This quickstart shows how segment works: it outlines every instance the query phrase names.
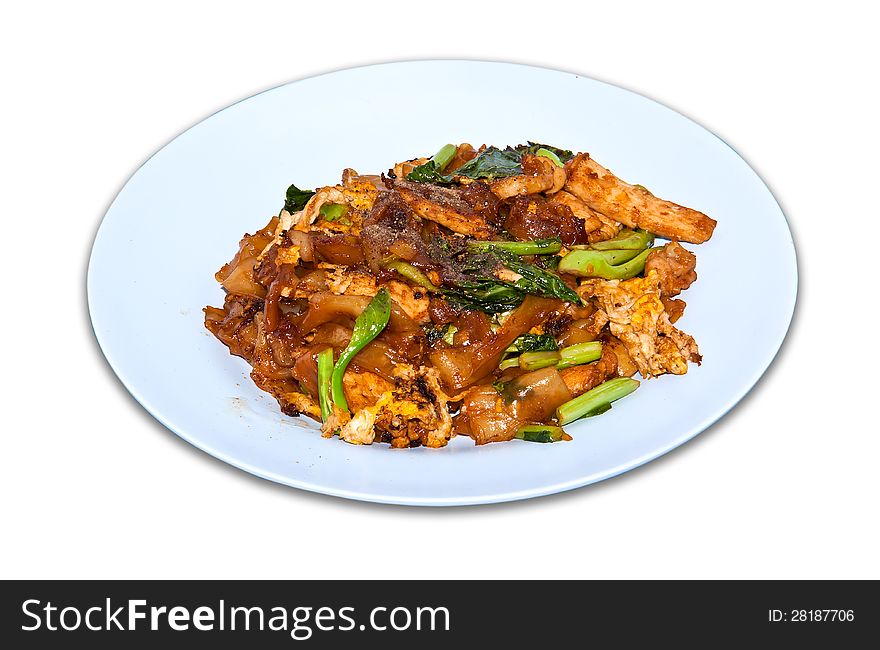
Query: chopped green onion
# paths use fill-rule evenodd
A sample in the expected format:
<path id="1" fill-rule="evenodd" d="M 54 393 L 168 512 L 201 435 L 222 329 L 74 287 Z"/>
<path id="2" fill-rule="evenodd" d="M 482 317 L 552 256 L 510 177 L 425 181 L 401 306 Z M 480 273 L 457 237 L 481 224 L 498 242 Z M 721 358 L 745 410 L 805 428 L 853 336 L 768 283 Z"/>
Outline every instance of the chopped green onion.
<path id="1" fill-rule="evenodd" d="M 526 441 L 544 443 L 557 442 L 563 439 L 564 430 L 560 427 L 545 425 L 526 425 L 518 428 L 516 432 L 515 437 Z"/>
<path id="2" fill-rule="evenodd" d="M 560 350 L 560 359 L 556 366 L 558 370 L 578 365 L 581 365 L 598 360 L 602 354 L 602 343 L 598 341 L 590 341 L 565 347 Z"/>
<path id="3" fill-rule="evenodd" d="M 319 211 L 326 221 L 342 221 L 344 216 L 348 213 L 348 207 L 343 204 L 326 203 L 320 207 Z"/>
<path id="4" fill-rule="evenodd" d="M 390 319 L 391 309 L 391 300 L 387 289 L 383 286 L 362 313 L 357 317 L 349 344 L 340 355 L 333 369 L 331 377 L 331 392 L 333 401 L 339 409 L 347 411 L 348 407 L 343 388 L 343 375 L 352 358 L 377 336 L 385 327 Z"/>
<path id="5" fill-rule="evenodd" d="M 549 159 L 554 162 L 557 166 L 562 167 L 564 166 L 562 162 L 557 155 L 553 152 L 543 147 L 538 149 L 535 153 L 536 156 L 540 156 L 545 157 Z"/>
<path id="6" fill-rule="evenodd" d="M 446 144 L 432 157 L 432 161 L 435 163 L 437 171 L 440 172 L 446 167 L 455 155 L 457 151 L 456 145 L 452 144 Z"/>
<path id="7" fill-rule="evenodd" d="M 318 385 L 319 401 L 321 412 L 322 420 L 326 421 L 332 412 L 332 408 L 330 394 L 330 387 L 331 377 L 333 370 L 333 347 L 328 347 L 320 351 L 317 358 L 318 364 Z"/>
<path id="8" fill-rule="evenodd" d="M 486 252 L 494 250 L 501 250 L 509 252 L 516 255 L 538 255 L 558 253 L 561 249 L 561 242 L 559 238 L 555 237 L 522 242 L 518 241 L 479 241 L 473 240 L 468 242 L 468 248 L 473 252 Z"/>
<path id="9" fill-rule="evenodd" d="M 639 385 L 639 381 L 631 378 L 620 377 L 609 380 L 558 407 L 556 413 L 557 419 L 560 425 L 566 425 L 582 417 L 592 416 L 608 410 L 612 402 L 625 396 L 636 390 Z"/>
<path id="10" fill-rule="evenodd" d="M 561 357 L 560 352 L 556 351 L 545 351 L 541 352 L 524 352 L 518 358 L 518 365 L 525 370 L 536 370 L 547 367 L 556 365 L 559 361 Z"/>
<path id="11" fill-rule="evenodd" d="M 592 244 L 591 248 L 595 250 L 621 250 L 625 249 L 638 250 L 644 249 L 653 245 L 654 239 L 654 234 L 641 229 L 634 230 L 624 229 L 614 238 Z"/>
<path id="12" fill-rule="evenodd" d="M 415 284 L 424 288 L 429 291 L 437 291 L 440 289 L 433 284 L 427 276 L 420 270 L 411 264 L 400 260 L 393 260 L 380 264 L 385 268 L 395 271 Z"/>
<path id="13" fill-rule="evenodd" d="M 610 264 L 604 257 L 605 251 L 587 250 L 573 250 L 561 260 L 558 269 L 559 273 L 565 273 L 581 277 L 594 277 L 606 279 L 616 279 L 623 280 L 635 277 L 643 271 L 648 256 L 653 249 L 646 249 L 625 263 L 617 265 Z"/>

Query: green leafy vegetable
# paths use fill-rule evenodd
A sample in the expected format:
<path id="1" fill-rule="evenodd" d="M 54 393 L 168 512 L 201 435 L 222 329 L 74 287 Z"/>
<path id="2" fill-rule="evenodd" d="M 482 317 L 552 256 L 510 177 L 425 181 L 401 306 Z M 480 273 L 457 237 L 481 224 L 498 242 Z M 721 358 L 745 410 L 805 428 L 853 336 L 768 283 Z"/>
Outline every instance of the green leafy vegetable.
<path id="1" fill-rule="evenodd" d="M 482 311 L 488 313 L 499 313 L 509 311 L 520 305 L 526 294 L 513 285 L 496 280 L 480 279 L 458 282 L 455 287 L 445 288 L 441 291 L 451 304 L 458 309 L 468 309 Z"/>
<path id="2" fill-rule="evenodd" d="M 331 377 L 331 391 L 333 401 L 338 408 L 347 411 L 348 407 L 343 388 L 343 375 L 352 358 L 378 335 L 385 327 L 390 319 L 391 307 L 391 299 L 387 290 L 384 286 L 370 302 L 362 313 L 357 317 L 349 344 L 340 355 L 333 369 Z"/>
<path id="3" fill-rule="evenodd" d="M 333 371 L 333 348 L 328 347 L 319 352 L 317 360 L 318 364 L 318 385 L 319 401 L 321 412 L 322 420 L 326 421 L 332 412 L 330 393 L 331 376 Z"/>
<path id="4" fill-rule="evenodd" d="M 294 185 L 290 185 L 287 190 L 286 195 L 286 199 L 282 209 L 292 214 L 303 209 L 308 202 L 316 193 L 310 190 L 301 190 Z"/>
<path id="5" fill-rule="evenodd" d="M 512 255 L 497 250 L 494 254 L 499 257 L 506 268 L 523 276 L 513 284 L 525 293 L 550 297 L 555 297 L 565 301 L 580 304 L 580 299 L 576 292 L 567 285 L 559 276 L 552 272 L 527 263 Z"/>
<path id="6" fill-rule="evenodd" d="M 563 439 L 564 432 L 561 427 L 542 425 L 527 425 L 518 428 L 515 434 L 515 438 L 531 442 L 546 443 L 558 442 Z"/>
<path id="7" fill-rule="evenodd" d="M 560 425 L 565 425 L 582 417 L 588 417 L 597 415 L 608 410 L 612 402 L 625 396 L 636 390 L 639 385 L 639 381 L 631 378 L 620 377 L 609 380 L 558 407 L 556 413 Z"/>
<path id="8" fill-rule="evenodd" d="M 454 176 L 462 176 L 473 179 L 486 179 L 491 181 L 496 178 L 522 174 L 521 160 L 523 154 L 513 149 L 507 149 L 501 150 L 494 147 L 488 147 L 475 158 L 469 161 L 454 171 Z"/>
<path id="9" fill-rule="evenodd" d="M 506 352 L 524 352 L 547 351 L 554 351 L 559 349 L 556 341 L 554 337 L 548 334 L 522 334 L 507 348 Z"/>
<path id="10" fill-rule="evenodd" d="M 509 252 L 516 255 L 534 255 L 553 254 L 561 251 L 561 240 L 557 237 L 548 238 L 529 241 L 485 241 L 473 240 L 468 242 L 468 249 L 474 252 L 487 252 L 495 250 L 501 250 Z"/>
<path id="11" fill-rule="evenodd" d="M 408 180 L 419 182 L 428 183 L 446 184 L 452 182 L 452 177 L 446 177 L 442 173 L 445 168 L 453 158 L 457 150 L 456 146 L 452 144 L 447 144 L 442 147 L 430 160 L 423 164 L 414 168 L 407 176 Z"/>
<path id="12" fill-rule="evenodd" d="M 529 142 L 524 145 L 502 149 L 495 147 L 489 147 L 449 175 L 443 175 L 442 171 L 446 164 L 440 166 L 437 161 L 439 154 L 426 163 L 417 167 L 407 175 L 407 179 L 412 181 L 441 184 L 451 184 L 456 176 L 474 179 L 485 179 L 490 181 L 499 178 L 522 174 L 522 156 L 527 153 L 534 155 L 545 155 L 561 165 L 573 158 L 574 154 L 570 151 L 538 143 Z"/>
<path id="13" fill-rule="evenodd" d="M 425 328 L 426 337 L 428 344 L 432 344 L 438 340 L 442 340 L 450 345 L 452 345 L 454 341 L 453 337 L 458 330 L 458 328 L 450 323 L 446 323 L 443 327 L 427 326 Z"/>

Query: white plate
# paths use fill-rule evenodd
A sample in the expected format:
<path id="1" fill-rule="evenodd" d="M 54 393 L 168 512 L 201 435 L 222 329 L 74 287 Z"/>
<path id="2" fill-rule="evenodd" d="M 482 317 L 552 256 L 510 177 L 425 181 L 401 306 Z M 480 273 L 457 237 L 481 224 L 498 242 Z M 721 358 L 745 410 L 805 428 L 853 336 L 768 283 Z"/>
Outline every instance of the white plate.
<path id="1" fill-rule="evenodd" d="M 760 178 L 731 148 L 707 130 L 672 110 L 633 92 L 569 73 L 511 64 L 464 61 L 420 61 L 385 64 L 339 71 L 278 87 L 230 106 L 189 129 L 151 157 L 126 184 L 107 212 L 94 243 L 88 274 L 89 307 L 96 336 L 111 366 L 134 397 L 165 426 L 201 449 L 248 472 L 295 487 L 355 499 L 415 505 L 456 505 L 508 501 L 563 491 L 611 477 L 660 456 L 707 428 L 740 400 L 764 373 L 784 339 L 795 305 L 797 278 L 794 245 L 783 213 Z M 357 447 L 320 437 L 313 421 L 282 416 L 274 400 L 251 384 L 247 366 L 204 330 L 202 306 L 222 304 L 222 293 L 212 274 L 231 257 L 242 234 L 259 228 L 278 210 L 288 183 L 309 187 L 336 183 L 344 166 L 371 173 L 417 155 L 428 155 L 447 142 L 514 144 L 529 139 L 587 152 L 623 178 L 647 186 L 657 195 L 703 211 L 719 221 L 712 241 L 697 247 L 699 281 L 683 295 L 689 306 L 679 326 L 697 339 L 705 362 L 682 377 L 666 376 L 648 382 L 605 415 L 571 425 L 572 443 L 543 445 L 516 441 L 478 447 L 462 436 L 443 449 L 392 450 L 385 445 Z"/>

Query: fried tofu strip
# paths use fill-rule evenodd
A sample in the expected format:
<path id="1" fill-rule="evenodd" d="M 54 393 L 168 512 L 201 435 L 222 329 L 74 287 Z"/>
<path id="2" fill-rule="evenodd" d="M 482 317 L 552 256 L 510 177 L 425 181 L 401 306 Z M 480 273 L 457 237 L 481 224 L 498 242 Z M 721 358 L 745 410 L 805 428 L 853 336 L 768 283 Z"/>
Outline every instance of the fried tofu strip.
<path id="1" fill-rule="evenodd" d="M 643 187 L 626 183 L 590 158 L 588 153 L 580 153 L 566 165 L 568 176 L 564 189 L 578 197 L 593 209 L 631 228 L 640 227 L 664 238 L 701 244 L 710 238 L 717 222 L 701 212 L 656 197 Z"/>
<path id="2" fill-rule="evenodd" d="M 432 185 L 396 180 L 391 185 L 419 217 L 440 224 L 459 234 L 469 235 L 479 239 L 488 239 L 495 235 L 495 230 L 482 215 L 477 213 L 468 203 L 461 198 L 459 190 Z"/>

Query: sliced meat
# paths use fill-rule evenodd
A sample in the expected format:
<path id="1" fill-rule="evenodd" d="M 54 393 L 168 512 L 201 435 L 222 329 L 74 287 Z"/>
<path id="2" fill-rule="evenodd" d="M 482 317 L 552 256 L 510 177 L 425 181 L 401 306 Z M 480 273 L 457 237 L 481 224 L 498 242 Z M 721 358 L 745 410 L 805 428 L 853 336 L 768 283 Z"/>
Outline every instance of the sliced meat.
<path id="1" fill-rule="evenodd" d="M 575 215 L 569 207 L 561 203 L 549 201 L 539 194 L 528 196 L 518 196 L 511 201 L 509 213 L 504 222 L 505 229 L 518 240 L 531 240 L 558 236 L 566 246 L 570 246 L 587 243 L 587 229 L 582 220 Z"/>
<path id="2" fill-rule="evenodd" d="M 479 239 L 488 239 L 495 235 L 496 229 L 488 220 L 485 213 L 477 210 L 466 200 L 460 188 L 450 188 L 424 183 L 417 183 L 398 179 L 389 181 L 390 187 L 396 191 L 418 216 L 446 227 L 459 234 L 469 235 Z"/>
<path id="3" fill-rule="evenodd" d="M 565 183 L 566 175 L 565 169 L 559 167 L 548 158 L 525 154 L 522 158 L 523 175 L 500 178 L 490 183 L 491 190 L 499 199 L 505 199 L 515 196 L 533 194 L 552 191 L 562 189 Z"/>
<path id="4" fill-rule="evenodd" d="M 574 398 L 597 386 L 617 374 L 618 365 L 617 356 L 611 347 L 603 344 L 602 355 L 599 360 L 592 363 L 568 368 L 560 371 L 561 377 Z"/>
<path id="5" fill-rule="evenodd" d="M 603 224 L 603 222 L 598 214 L 585 203 L 569 192 L 564 191 L 560 191 L 551 195 L 550 200 L 550 205 L 559 205 L 567 207 L 575 217 L 583 221 L 584 229 L 586 233 L 590 233 L 600 228 Z"/>
<path id="6" fill-rule="evenodd" d="M 626 183 L 590 158 L 589 154 L 581 153 L 566 164 L 568 178 L 564 189 L 580 198 L 593 209 L 631 228 L 639 227 L 666 238 L 697 243 L 705 242 L 710 238 L 717 222 L 701 212 L 658 198 L 643 187 Z"/>
<path id="7" fill-rule="evenodd" d="M 648 255 L 645 266 L 645 273 L 655 270 L 658 274 L 661 293 L 665 297 L 673 297 L 685 290 L 698 278 L 695 271 L 696 261 L 696 256 L 676 242 L 670 242 L 661 248 L 655 249 Z"/>

